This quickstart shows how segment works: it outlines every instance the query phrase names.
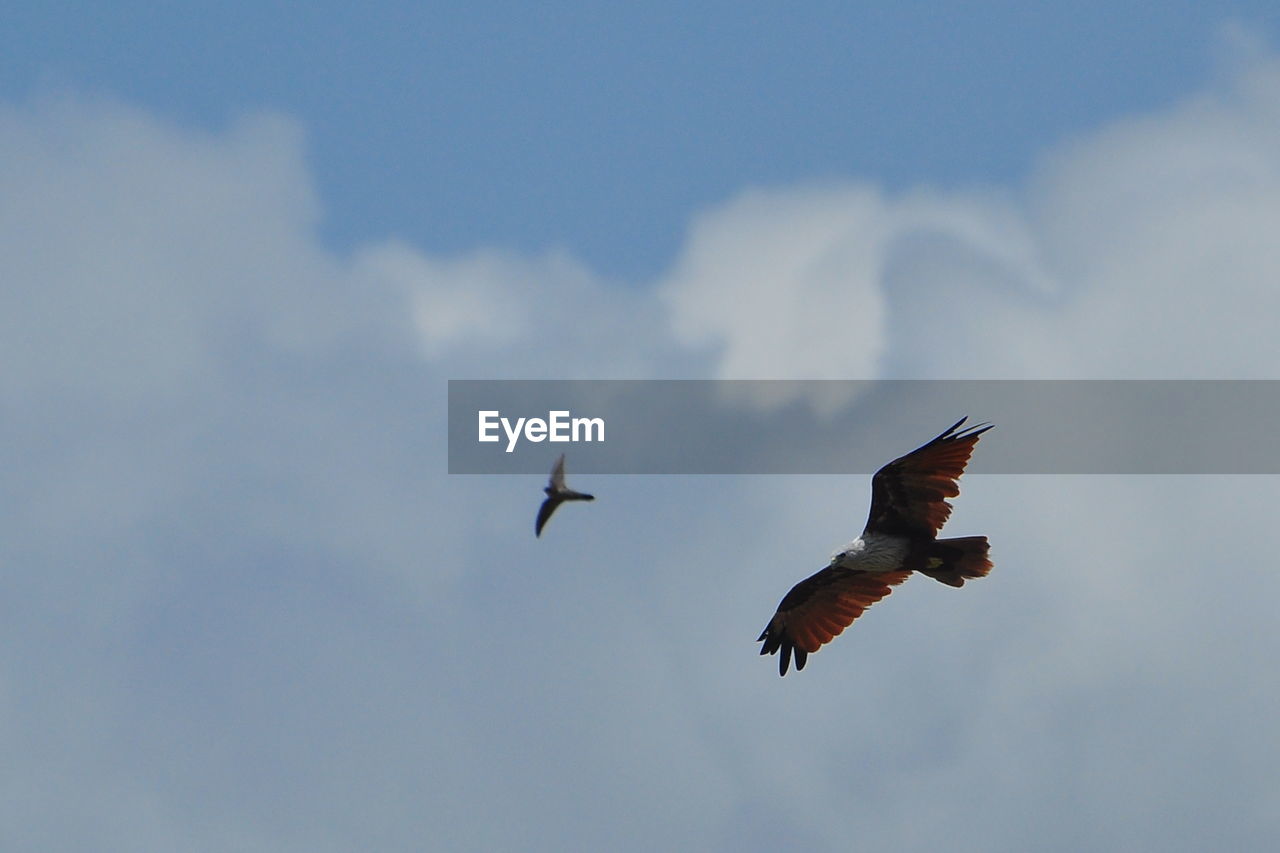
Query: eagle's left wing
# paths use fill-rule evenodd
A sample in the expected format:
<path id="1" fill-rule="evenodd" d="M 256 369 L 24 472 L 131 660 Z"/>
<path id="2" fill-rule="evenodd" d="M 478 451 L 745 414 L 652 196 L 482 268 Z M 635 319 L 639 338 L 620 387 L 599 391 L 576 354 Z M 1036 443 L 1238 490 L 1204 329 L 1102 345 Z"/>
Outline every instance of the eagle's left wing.
<path id="1" fill-rule="evenodd" d="M 758 639 L 764 643 L 759 654 L 781 653 L 779 668 L 781 676 L 786 674 L 793 654 L 797 671 L 804 669 L 808 653 L 814 652 L 838 635 L 870 606 L 891 593 L 891 587 L 900 583 L 912 573 L 908 570 L 885 572 L 873 572 L 828 566 L 794 586 L 781 602 L 776 612 Z"/>

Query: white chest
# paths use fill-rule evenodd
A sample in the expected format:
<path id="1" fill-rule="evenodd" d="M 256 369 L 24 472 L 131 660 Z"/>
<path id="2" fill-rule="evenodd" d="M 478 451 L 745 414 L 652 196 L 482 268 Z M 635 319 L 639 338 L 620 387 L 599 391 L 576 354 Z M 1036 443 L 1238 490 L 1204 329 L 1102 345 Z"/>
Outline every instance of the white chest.
<path id="1" fill-rule="evenodd" d="M 832 557 L 830 565 L 844 568 L 878 572 L 896 571 L 901 568 L 908 549 L 908 542 L 905 538 L 881 536 L 870 536 L 856 539 Z"/>

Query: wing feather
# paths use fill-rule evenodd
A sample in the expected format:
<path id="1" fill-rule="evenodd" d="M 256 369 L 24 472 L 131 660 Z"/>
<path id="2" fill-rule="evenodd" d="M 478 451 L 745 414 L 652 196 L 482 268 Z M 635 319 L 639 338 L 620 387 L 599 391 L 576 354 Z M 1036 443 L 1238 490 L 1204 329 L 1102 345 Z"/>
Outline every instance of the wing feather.
<path id="1" fill-rule="evenodd" d="M 566 488 L 565 479 L 565 454 L 562 453 L 554 466 L 549 479 L 549 483 L 550 487 L 556 490 L 562 490 Z"/>
<path id="2" fill-rule="evenodd" d="M 871 510 L 864 533 L 934 537 L 951 514 L 951 504 L 945 499 L 959 495 L 958 480 L 963 473 L 978 439 L 991 425 L 983 425 L 957 432 L 967 418 L 962 418 L 943 433 L 919 448 L 883 466 L 873 477 Z"/>
<path id="3" fill-rule="evenodd" d="M 541 503 L 537 516 L 535 526 L 535 535 L 539 537 L 542 530 L 552 514 L 562 501 L 558 498 L 548 497 Z"/>
<path id="4" fill-rule="evenodd" d="M 803 669 L 807 656 L 835 638 L 869 607 L 891 592 L 891 587 L 902 582 L 912 573 L 908 570 L 889 572 L 870 572 L 829 566 L 797 584 L 783 599 L 778 609 L 758 639 L 762 644 L 760 655 L 780 653 L 779 672 L 785 676 L 793 657 L 797 671 Z"/>

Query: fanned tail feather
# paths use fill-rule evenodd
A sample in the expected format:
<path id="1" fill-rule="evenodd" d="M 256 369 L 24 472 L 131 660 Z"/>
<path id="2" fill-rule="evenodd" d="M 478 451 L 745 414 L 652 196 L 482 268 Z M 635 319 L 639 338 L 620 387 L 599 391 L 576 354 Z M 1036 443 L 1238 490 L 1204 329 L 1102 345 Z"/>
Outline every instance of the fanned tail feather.
<path id="1" fill-rule="evenodd" d="M 993 565 L 989 557 L 989 545 L 986 536 L 973 536 L 939 540 L 933 543 L 932 550 L 924 565 L 917 569 L 922 573 L 952 587 L 962 587 L 965 580 L 986 577 Z"/>

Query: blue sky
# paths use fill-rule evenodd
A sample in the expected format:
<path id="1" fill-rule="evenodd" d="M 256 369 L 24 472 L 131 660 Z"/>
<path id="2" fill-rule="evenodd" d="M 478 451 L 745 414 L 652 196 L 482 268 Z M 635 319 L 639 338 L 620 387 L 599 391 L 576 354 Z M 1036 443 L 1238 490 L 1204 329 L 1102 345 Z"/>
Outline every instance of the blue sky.
<path id="1" fill-rule="evenodd" d="M 569 473 L 597 501 L 563 508 L 535 540 L 542 476 L 447 476 L 445 389 L 448 378 L 1276 378 L 1280 305 L 1280 73 L 1274 12 L 1261 4 L 1077 5 L 1068 10 L 895 4 L 878 11 L 810 4 L 802 15 L 764 6 L 630 7 L 399 6 L 101 7 L 47 3 L 9 11 L 0 40 L 0 598 L 0 846 L 7 850 L 778 850 L 1263 849 L 1280 831 L 1278 704 L 1272 477 L 993 476 L 979 470 L 1002 425 L 984 436 L 945 533 L 991 538 L 994 572 L 959 591 L 913 577 L 785 680 L 753 641 L 783 594 L 862 529 L 869 487 L 865 477 L 626 477 Z M 901 437 L 904 452 L 968 413 L 945 411 Z"/>
<path id="2" fill-rule="evenodd" d="M 87 11 L 81 4 L 50 2 L 11 9 L 1 41 L 0 90 L 10 99 L 66 89 L 121 97 L 183 125 L 216 129 L 249 109 L 280 110 L 304 123 L 309 163 L 324 194 L 324 235 L 341 247 L 391 233 L 446 254 L 496 243 L 528 251 L 568 247 L 606 274 L 643 281 L 671 263 L 690 213 L 749 187 L 848 177 L 870 178 L 897 188 L 918 183 L 958 186 L 1020 179 L 1047 145 L 1117 117 L 1167 104 L 1211 74 L 1213 35 L 1225 21 L 1238 20 L 1268 32 L 1280 17 L 1270 2 L 1190 3 L 1154 10 L 1150 3 L 1083 3 L 1030 7 L 1017 3 L 808 4 L 800 11 L 776 3 L 630 4 L 407 3 L 113 4 Z"/>

